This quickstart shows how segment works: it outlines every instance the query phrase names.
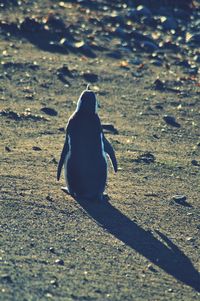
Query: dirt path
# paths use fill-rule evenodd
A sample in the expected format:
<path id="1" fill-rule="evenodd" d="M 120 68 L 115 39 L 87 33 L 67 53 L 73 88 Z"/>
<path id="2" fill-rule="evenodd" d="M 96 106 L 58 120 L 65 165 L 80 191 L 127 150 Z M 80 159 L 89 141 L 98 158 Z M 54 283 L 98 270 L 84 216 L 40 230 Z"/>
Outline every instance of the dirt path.
<path id="1" fill-rule="evenodd" d="M 135 300 L 199 300 L 200 280 L 198 272 L 199 264 L 199 244 L 200 144 L 199 61 L 198 38 L 195 30 L 199 15 L 196 9 L 191 11 L 179 9 L 180 19 L 175 15 L 176 26 L 169 17 L 167 25 L 176 27 L 168 30 L 156 20 L 164 13 L 155 8 L 148 8 L 142 17 L 134 8 L 119 1 L 25 1 L 20 5 L 15 0 L 11 6 L 6 0 L 1 8 L 0 34 L 1 62 L 0 68 L 1 90 L 0 104 L 1 136 L 1 256 L 0 300 Z M 89 81 L 101 104 L 99 114 L 103 123 L 111 123 L 119 133 L 107 132 L 106 136 L 115 148 L 120 170 L 116 175 L 109 168 L 109 178 L 107 190 L 110 200 L 104 203 L 77 203 L 59 189 L 64 183 L 63 176 L 59 184 L 56 180 L 57 164 L 64 139 L 64 128 L 69 117 L 75 109 L 78 97 Z M 165 7 L 165 12 L 171 9 Z M 183 38 L 188 37 L 188 43 Z"/>

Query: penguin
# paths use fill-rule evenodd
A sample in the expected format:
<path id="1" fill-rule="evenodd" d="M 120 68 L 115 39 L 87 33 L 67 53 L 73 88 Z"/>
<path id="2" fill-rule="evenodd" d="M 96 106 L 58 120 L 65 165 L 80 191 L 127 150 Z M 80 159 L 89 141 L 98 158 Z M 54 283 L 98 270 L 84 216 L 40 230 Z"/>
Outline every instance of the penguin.
<path id="1" fill-rule="evenodd" d="M 107 162 L 107 154 L 112 162 L 113 170 L 117 173 L 117 161 L 113 147 L 105 137 L 102 128 L 101 122 L 97 112 L 98 108 L 98 104 L 95 93 L 89 89 L 89 84 L 86 89 L 81 94 L 78 100 L 76 110 L 69 119 L 66 129 L 66 135 L 57 170 L 57 180 L 59 181 L 63 165 L 64 165 L 64 174 L 67 187 L 60 188 L 76 199 L 83 200 L 95 200 L 93 199 L 102 200 L 103 198 L 103 193 L 105 189 L 107 178 L 108 163 Z"/>

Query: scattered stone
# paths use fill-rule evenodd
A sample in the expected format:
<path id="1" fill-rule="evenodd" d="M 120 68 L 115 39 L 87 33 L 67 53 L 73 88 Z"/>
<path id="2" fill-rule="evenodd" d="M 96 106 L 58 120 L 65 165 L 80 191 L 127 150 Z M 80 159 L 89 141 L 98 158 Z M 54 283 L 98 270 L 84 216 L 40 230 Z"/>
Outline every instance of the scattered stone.
<path id="1" fill-rule="evenodd" d="M 87 82 L 94 83 L 98 81 L 98 75 L 94 74 L 95 73 L 85 72 L 87 73 L 83 73 L 83 77 Z"/>
<path id="2" fill-rule="evenodd" d="M 55 248 L 54 247 L 50 247 L 49 250 L 51 253 L 55 254 L 56 252 L 55 253 Z"/>
<path id="3" fill-rule="evenodd" d="M 6 146 L 5 145 L 5 149 L 7 152 L 11 152 L 12 151 L 10 147 Z"/>
<path id="4" fill-rule="evenodd" d="M 158 77 L 154 82 L 153 84 L 154 88 L 154 89 L 163 91 L 165 88 L 165 82 L 161 81 Z"/>
<path id="5" fill-rule="evenodd" d="M 32 149 L 35 151 L 41 151 L 42 149 L 41 148 L 37 146 L 33 146 Z"/>
<path id="6" fill-rule="evenodd" d="M 11 110 L 1 110 L 0 112 L 0 116 L 6 117 L 10 119 L 12 119 L 16 121 L 30 120 L 35 121 L 48 121 L 48 119 L 47 119 L 41 115 L 36 115 L 32 114 L 28 111 L 26 111 L 23 113 L 17 113 Z"/>
<path id="7" fill-rule="evenodd" d="M 150 63 L 155 66 L 160 67 L 163 65 L 163 62 L 160 60 L 153 59 L 155 60 L 151 60 Z"/>
<path id="8" fill-rule="evenodd" d="M 56 159 L 54 158 L 53 158 L 48 162 L 56 165 L 58 164 L 58 163 Z"/>
<path id="9" fill-rule="evenodd" d="M 50 281 L 50 284 L 54 286 L 55 287 L 59 287 L 59 284 L 57 280 L 55 279 L 54 279 Z"/>
<path id="10" fill-rule="evenodd" d="M 90 46 L 86 44 L 83 42 L 77 42 L 79 43 L 75 43 L 75 46 L 78 51 L 84 55 L 91 58 L 96 58 L 96 54 L 95 53 Z"/>
<path id="11" fill-rule="evenodd" d="M 10 275 L 4 274 L 6 275 L 2 275 L 1 278 L 1 282 L 8 284 L 12 284 L 13 282 L 13 281 Z"/>
<path id="12" fill-rule="evenodd" d="M 176 195 L 172 197 L 173 201 L 178 204 L 186 207 L 193 207 L 186 201 L 187 199 L 188 198 L 184 195 Z"/>
<path id="13" fill-rule="evenodd" d="M 176 120 L 173 116 L 165 115 L 164 115 L 163 119 L 167 124 L 172 126 L 175 127 L 180 128 L 181 126 Z"/>
<path id="14" fill-rule="evenodd" d="M 66 67 L 68 66 L 64 64 L 63 67 L 62 67 L 58 69 L 58 73 L 56 74 L 66 76 L 72 78 L 74 78 L 74 76 L 71 70 L 68 69 L 70 68 Z"/>
<path id="15" fill-rule="evenodd" d="M 103 131 L 104 130 L 107 132 L 109 132 L 113 134 L 118 134 L 119 133 L 117 129 L 111 124 L 102 124 Z"/>
<path id="16" fill-rule="evenodd" d="M 194 44 L 198 46 L 200 46 L 200 33 L 196 33 L 192 34 L 190 33 L 186 33 L 186 42 L 190 44 Z"/>
<path id="17" fill-rule="evenodd" d="M 191 161 L 192 165 L 197 166 L 198 166 L 199 168 L 200 164 L 197 160 L 193 160 Z"/>
<path id="18" fill-rule="evenodd" d="M 58 75 L 58 79 L 64 83 L 65 85 L 70 86 L 70 82 L 66 79 L 64 74 L 58 72 L 57 75 Z"/>
<path id="19" fill-rule="evenodd" d="M 41 111 L 48 115 L 53 116 L 57 116 L 58 114 L 56 110 L 52 108 L 47 107 L 43 107 L 42 109 L 41 107 Z"/>
<path id="20" fill-rule="evenodd" d="M 55 264 L 59 265 L 64 266 L 64 261 L 61 259 L 56 259 L 55 262 Z"/>
<path id="21" fill-rule="evenodd" d="M 157 270 L 150 264 L 149 263 L 148 268 L 149 270 L 155 273 L 157 273 Z"/>
<path id="22" fill-rule="evenodd" d="M 26 94 L 25 97 L 27 100 L 33 100 L 34 98 L 34 94 Z"/>
<path id="23" fill-rule="evenodd" d="M 60 127 L 59 129 L 58 127 L 58 131 L 63 132 L 65 132 L 65 128 L 64 127 Z"/>
<path id="24" fill-rule="evenodd" d="M 9 62 L 3 62 L 2 64 L 3 68 L 7 70 L 8 69 L 22 70 L 29 69 L 34 70 L 34 71 L 39 69 L 40 67 L 37 63 L 37 62 L 30 63 L 28 62 L 23 63 L 21 62 L 15 62 L 11 61 Z"/>
<path id="25" fill-rule="evenodd" d="M 149 152 L 143 154 L 139 156 L 138 157 L 138 158 L 133 160 L 134 162 L 139 163 L 143 163 L 147 164 L 154 163 L 155 161 L 155 156 Z"/>

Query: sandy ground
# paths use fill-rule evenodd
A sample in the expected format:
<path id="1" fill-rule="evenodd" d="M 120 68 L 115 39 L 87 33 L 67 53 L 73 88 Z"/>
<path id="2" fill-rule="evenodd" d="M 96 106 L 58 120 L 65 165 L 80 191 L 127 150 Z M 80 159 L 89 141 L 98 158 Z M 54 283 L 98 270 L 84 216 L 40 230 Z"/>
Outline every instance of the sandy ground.
<path id="1" fill-rule="evenodd" d="M 22 5 L 7 5 L 1 9 L 1 63 L 0 67 L 1 91 L 0 107 L 1 111 L 1 254 L 0 300 L 114 300 L 199 300 L 200 280 L 198 272 L 199 264 L 199 241 L 200 145 L 199 135 L 200 129 L 199 81 L 198 74 L 192 75 L 186 73 L 184 67 L 176 64 L 178 53 L 167 52 L 164 63 L 158 66 L 152 62 L 151 54 L 142 50 L 128 51 L 120 48 L 120 58 L 118 53 L 121 36 L 109 36 L 111 30 L 105 26 L 98 34 L 97 25 L 88 21 L 89 17 L 100 19 L 105 15 L 112 15 L 112 8 L 96 10 L 75 2 L 46 1 L 23 1 Z M 60 182 L 56 182 L 56 170 L 65 135 L 64 128 L 69 117 L 75 109 L 78 97 L 89 81 L 101 104 L 99 113 L 102 123 L 110 123 L 118 130 L 118 134 L 110 132 L 104 133 L 115 149 L 120 171 L 115 175 L 110 165 L 107 192 L 110 198 L 109 202 L 77 202 L 62 192 L 60 188 L 64 183 L 63 174 Z M 54 19 L 55 14 L 68 25 L 70 24 L 79 39 L 78 51 L 69 48 L 63 48 L 63 44 L 48 44 L 54 34 L 60 38 L 62 23 Z M 50 39 L 40 28 L 41 23 L 55 28 Z M 79 48 L 86 35 L 90 37 L 94 48 Z M 193 59 L 193 53 L 185 52 L 184 59 Z M 96 30 L 100 45 L 94 39 L 92 30 Z M 182 199 L 174 198 L 175 195 L 183 195 Z M 142 62 L 131 63 L 137 58 Z M 162 86 L 162 81 L 171 87 Z M 31 17 L 37 21 L 30 23 Z M 76 24 L 81 30 L 77 32 Z"/>

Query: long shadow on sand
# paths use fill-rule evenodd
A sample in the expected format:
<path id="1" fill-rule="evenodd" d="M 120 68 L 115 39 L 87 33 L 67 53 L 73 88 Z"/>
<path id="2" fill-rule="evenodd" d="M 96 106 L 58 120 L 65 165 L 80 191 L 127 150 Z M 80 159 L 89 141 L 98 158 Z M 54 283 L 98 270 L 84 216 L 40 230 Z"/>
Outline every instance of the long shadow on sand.
<path id="1" fill-rule="evenodd" d="M 114 236 L 145 257 L 153 263 L 178 280 L 182 281 L 185 284 L 190 286 L 197 291 L 200 292 L 200 276 L 198 272 L 194 267 L 189 258 L 168 238 L 157 230 L 157 233 L 165 243 L 165 244 L 153 236 L 151 232 L 145 230 L 132 221 L 109 203 L 109 202 L 96 203 L 78 200 L 78 202 L 81 206 L 93 219 Z"/>

